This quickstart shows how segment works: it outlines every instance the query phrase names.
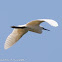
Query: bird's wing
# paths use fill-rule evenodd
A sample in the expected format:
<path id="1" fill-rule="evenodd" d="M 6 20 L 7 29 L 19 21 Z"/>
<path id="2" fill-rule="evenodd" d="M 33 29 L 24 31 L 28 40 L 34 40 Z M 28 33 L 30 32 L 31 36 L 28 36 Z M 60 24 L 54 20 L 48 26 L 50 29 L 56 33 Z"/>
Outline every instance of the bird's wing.
<path id="1" fill-rule="evenodd" d="M 19 40 L 27 31 L 24 29 L 14 29 L 12 33 L 8 36 L 5 42 L 4 49 L 8 49 L 9 48 Z"/>
<path id="2" fill-rule="evenodd" d="M 32 26 L 36 26 L 43 22 L 47 22 L 48 23 L 52 26 L 57 27 L 58 25 L 59 24 L 55 21 L 51 19 L 39 19 L 32 21 L 26 24 L 27 26 L 32 25 Z"/>

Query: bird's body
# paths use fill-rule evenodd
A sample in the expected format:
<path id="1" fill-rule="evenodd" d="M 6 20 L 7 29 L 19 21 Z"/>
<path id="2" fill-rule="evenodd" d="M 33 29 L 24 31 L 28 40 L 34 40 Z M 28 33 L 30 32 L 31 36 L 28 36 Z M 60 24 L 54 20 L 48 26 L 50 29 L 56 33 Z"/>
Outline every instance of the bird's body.
<path id="1" fill-rule="evenodd" d="M 29 31 L 41 34 L 42 32 L 42 27 L 38 26 L 26 26 L 28 27 L 28 31 Z"/>
<path id="2" fill-rule="evenodd" d="M 44 28 L 45 27 L 40 26 L 39 27 L 40 23 L 45 22 L 49 23 L 51 26 L 57 27 L 58 25 L 58 23 L 53 20 L 49 19 L 37 19 L 39 20 L 35 20 L 28 23 L 24 25 L 19 25 L 16 27 L 17 26 L 12 26 L 12 28 L 14 28 L 13 32 L 8 36 L 5 43 L 4 48 L 7 49 L 9 48 L 19 40 L 23 35 L 29 31 L 30 31 L 41 34 L 42 32 L 42 30 L 49 30 Z"/>

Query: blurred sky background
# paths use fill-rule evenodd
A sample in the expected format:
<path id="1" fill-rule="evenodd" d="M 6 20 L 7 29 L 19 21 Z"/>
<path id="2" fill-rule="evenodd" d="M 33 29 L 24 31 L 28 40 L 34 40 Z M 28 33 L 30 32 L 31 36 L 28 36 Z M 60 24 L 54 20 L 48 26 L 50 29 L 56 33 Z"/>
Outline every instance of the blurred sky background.
<path id="1" fill-rule="evenodd" d="M 25 59 L 25 61 L 23 62 L 62 62 L 62 0 L 0 0 L 0 59 Z M 4 50 L 4 44 L 7 37 L 12 31 L 13 29 L 9 27 L 15 25 L 15 26 L 20 25 L 27 24 L 25 23 L 32 21 L 30 20 L 34 20 L 36 19 L 52 19 L 57 21 L 59 25 L 57 28 L 51 26 L 47 23 L 42 23 L 41 25 L 50 30 L 52 31 L 43 31 L 43 33 L 42 34 L 32 33 L 34 32 L 29 32 L 22 37 L 17 43 L 7 50 Z"/>

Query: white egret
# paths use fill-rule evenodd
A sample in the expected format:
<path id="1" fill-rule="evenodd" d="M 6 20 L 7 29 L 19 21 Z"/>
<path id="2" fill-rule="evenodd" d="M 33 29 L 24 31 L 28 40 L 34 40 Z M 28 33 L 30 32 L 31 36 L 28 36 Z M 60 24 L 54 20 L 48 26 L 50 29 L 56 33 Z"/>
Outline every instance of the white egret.
<path id="1" fill-rule="evenodd" d="M 43 28 L 45 27 L 40 26 L 40 23 L 45 22 L 46 22 L 52 26 L 57 27 L 58 25 L 59 24 L 55 21 L 51 19 L 36 19 L 38 20 L 34 20 L 24 25 L 13 26 L 10 28 L 14 28 L 13 32 L 8 36 L 6 40 L 4 45 L 4 49 L 8 49 L 9 48 L 19 40 L 23 35 L 29 31 L 30 31 L 41 34 L 42 32 L 42 30 L 47 30 L 48 31 L 50 30 Z"/>

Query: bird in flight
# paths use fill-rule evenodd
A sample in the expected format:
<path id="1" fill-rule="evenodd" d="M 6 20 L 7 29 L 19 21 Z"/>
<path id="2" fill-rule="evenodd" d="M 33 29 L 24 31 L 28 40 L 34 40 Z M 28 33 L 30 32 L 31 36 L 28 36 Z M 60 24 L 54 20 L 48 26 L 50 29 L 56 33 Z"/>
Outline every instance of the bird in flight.
<path id="1" fill-rule="evenodd" d="M 55 21 L 51 19 L 36 19 L 38 20 L 34 20 L 24 25 L 12 26 L 10 27 L 15 29 L 13 31 L 9 36 L 8 36 L 6 40 L 4 45 L 4 49 L 7 49 L 14 45 L 23 35 L 29 31 L 41 34 L 43 29 L 44 30 L 50 31 L 50 30 L 43 28 L 45 27 L 40 26 L 40 23 L 45 22 L 46 22 L 52 26 L 57 27 L 58 25 L 59 24 Z"/>

